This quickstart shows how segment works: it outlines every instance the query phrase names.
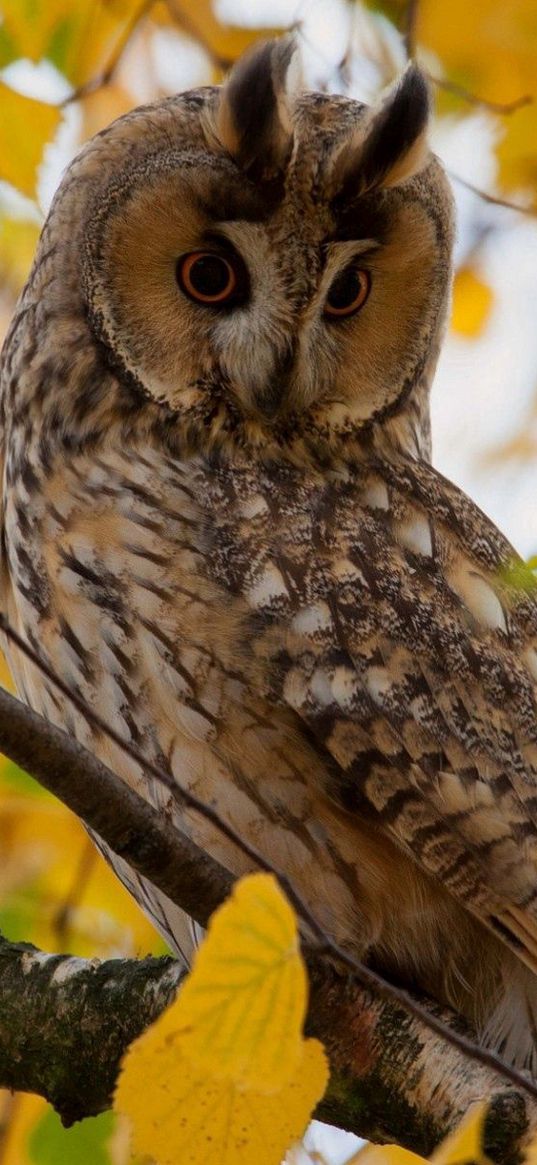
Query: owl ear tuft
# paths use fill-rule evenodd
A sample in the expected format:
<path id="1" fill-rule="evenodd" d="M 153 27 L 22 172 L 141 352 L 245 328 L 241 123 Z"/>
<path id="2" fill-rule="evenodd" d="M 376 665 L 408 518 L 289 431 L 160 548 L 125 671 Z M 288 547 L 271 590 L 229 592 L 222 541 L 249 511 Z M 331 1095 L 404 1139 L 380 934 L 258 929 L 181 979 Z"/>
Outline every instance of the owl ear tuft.
<path id="1" fill-rule="evenodd" d="M 344 201 L 350 200 L 373 189 L 393 187 L 406 181 L 420 171 L 428 160 L 428 128 L 430 116 L 430 100 L 428 84 L 421 70 L 411 62 L 403 74 L 382 97 L 379 105 L 371 109 L 357 131 L 345 143 L 335 159 L 331 184 L 335 197 Z"/>
<path id="2" fill-rule="evenodd" d="M 242 168 L 256 180 L 271 179 L 284 169 L 291 151 L 293 131 L 291 113 L 293 101 L 301 87 L 301 72 L 295 36 L 289 35 L 255 45 L 240 58 L 221 90 L 214 123 L 217 138 Z"/>

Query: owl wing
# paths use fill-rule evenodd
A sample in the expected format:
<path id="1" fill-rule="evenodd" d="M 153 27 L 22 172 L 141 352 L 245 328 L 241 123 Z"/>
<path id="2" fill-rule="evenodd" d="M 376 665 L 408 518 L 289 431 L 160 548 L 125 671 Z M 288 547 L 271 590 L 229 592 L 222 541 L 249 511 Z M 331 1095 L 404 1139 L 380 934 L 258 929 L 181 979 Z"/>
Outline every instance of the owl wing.
<path id="1" fill-rule="evenodd" d="M 537 589 L 534 576 L 492 524 L 466 496 L 428 465 L 408 462 L 400 466 L 370 463 L 344 480 L 318 481 L 288 467 L 222 472 L 207 490 L 213 515 L 211 571 L 223 585 L 248 603 L 247 651 L 252 654 L 256 681 L 267 697 L 291 707 L 329 760 L 329 794 L 346 808 L 372 818 L 431 876 L 448 888 L 537 972 Z"/>

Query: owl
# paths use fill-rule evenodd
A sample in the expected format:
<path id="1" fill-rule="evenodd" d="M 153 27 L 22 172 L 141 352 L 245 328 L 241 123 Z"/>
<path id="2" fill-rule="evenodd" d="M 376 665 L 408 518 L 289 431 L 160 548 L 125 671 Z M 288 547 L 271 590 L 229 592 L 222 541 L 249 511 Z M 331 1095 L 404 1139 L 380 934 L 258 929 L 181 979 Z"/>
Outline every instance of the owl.
<path id="1" fill-rule="evenodd" d="M 302 89 L 291 38 L 261 44 L 239 62 L 223 86 L 197 89 L 135 110 L 92 139 L 67 171 L 55 198 L 2 353 L 2 606 L 9 620 L 89 709 L 86 717 L 20 653 L 5 644 L 20 698 L 71 734 L 236 876 L 251 866 L 238 846 L 180 801 L 181 787 L 212 807 L 291 881 L 322 927 L 348 951 L 465 1016 L 483 1040 L 515 1065 L 537 1069 L 537 601 L 533 578 L 501 535 L 470 500 L 431 466 L 428 397 L 448 310 L 454 225 L 450 190 L 441 165 L 427 147 L 428 95 L 423 75 L 412 64 L 376 107 Z M 188 959 L 192 933 L 179 908 L 109 851 L 114 869 L 176 951 Z M 156 781 L 94 722 L 94 712 L 169 775 L 167 785 Z"/>

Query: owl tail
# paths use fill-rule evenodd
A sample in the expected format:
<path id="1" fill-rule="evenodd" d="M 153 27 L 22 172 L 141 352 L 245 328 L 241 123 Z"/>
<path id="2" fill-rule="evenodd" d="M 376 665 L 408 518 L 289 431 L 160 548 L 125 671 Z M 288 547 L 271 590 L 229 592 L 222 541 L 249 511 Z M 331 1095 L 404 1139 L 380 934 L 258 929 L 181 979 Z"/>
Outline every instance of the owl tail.
<path id="1" fill-rule="evenodd" d="M 537 1080 L 537 977 L 514 957 L 510 956 L 502 961 L 502 989 L 480 1033 L 483 1044 L 493 1049 L 507 1062 L 519 1069 L 526 1069 Z"/>

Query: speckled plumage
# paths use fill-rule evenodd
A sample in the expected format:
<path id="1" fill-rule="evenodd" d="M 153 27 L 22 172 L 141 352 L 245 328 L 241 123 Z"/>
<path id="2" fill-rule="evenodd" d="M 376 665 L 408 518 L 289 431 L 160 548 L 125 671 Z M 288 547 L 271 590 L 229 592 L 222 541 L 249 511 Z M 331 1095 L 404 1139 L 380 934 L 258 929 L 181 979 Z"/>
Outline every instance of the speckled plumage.
<path id="1" fill-rule="evenodd" d="M 3 483 L 2 596 L 7 616 L 89 706 L 223 816 L 285 872 L 331 934 L 361 956 L 462 1010 L 511 1061 L 534 1066 L 537 999 L 537 606 L 532 579 L 502 536 L 468 499 L 429 465 L 428 391 L 440 345 L 449 295 L 453 213 L 441 165 L 424 150 L 425 89 L 413 71 L 374 112 L 340 97 L 291 95 L 289 46 L 284 40 L 239 65 L 228 88 L 199 90 L 131 113 L 89 143 L 63 179 L 4 348 L 2 371 Z M 75 709 L 18 653 L 7 651 L 21 697 L 66 728 L 233 871 L 246 870 L 245 856 L 149 777 Z M 247 304 L 220 314 L 187 302 L 174 282 L 177 255 L 210 243 L 216 229 L 242 256 L 252 280 Z M 322 313 L 334 275 L 358 255 L 371 273 L 371 294 L 361 313 L 334 325 Z M 175 906 L 109 854 L 119 874 L 178 950 L 189 942 L 185 921 Z M 245 117 L 255 95 L 258 120 Z"/>

